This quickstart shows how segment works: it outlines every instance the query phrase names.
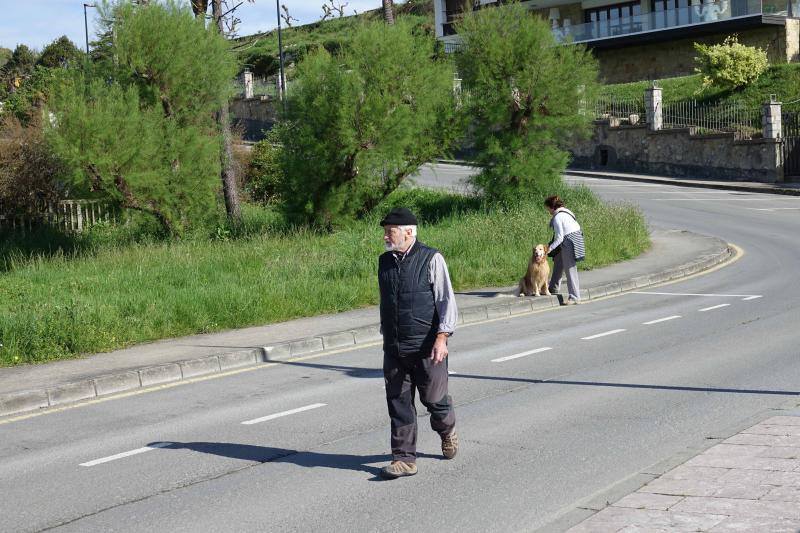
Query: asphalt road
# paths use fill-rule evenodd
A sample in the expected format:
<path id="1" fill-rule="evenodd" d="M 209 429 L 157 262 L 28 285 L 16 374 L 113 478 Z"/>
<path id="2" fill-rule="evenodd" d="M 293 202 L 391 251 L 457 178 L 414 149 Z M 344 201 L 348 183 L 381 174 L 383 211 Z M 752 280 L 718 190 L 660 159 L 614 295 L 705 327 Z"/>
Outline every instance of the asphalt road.
<path id="1" fill-rule="evenodd" d="M 378 479 L 377 470 L 389 460 L 388 421 L 383 396 L 380 347 L 371 346 L 120 397 L 0 425 L 0 531 L 8 531 L 442 531 L 526 531 L 542 527 L 581 502 L 682 451 L 735 432 L 755 416 L 800 400 L 800 302 L 800 198 L 576 178 L 605 198 L 638 203 L 653 227 L 690 230 L 720 237 L 744 249 L 744 255 L 721 270 L 640 293 L 461 328 L 451 342 L 451 391 L 456 403 L 461 448 L 456 460 L 441 460 L 438 441 L 421 409 L 419 475 L 389 482 Z M 454 187 L 461 174 L 448 166 L 447 176 Z"/>

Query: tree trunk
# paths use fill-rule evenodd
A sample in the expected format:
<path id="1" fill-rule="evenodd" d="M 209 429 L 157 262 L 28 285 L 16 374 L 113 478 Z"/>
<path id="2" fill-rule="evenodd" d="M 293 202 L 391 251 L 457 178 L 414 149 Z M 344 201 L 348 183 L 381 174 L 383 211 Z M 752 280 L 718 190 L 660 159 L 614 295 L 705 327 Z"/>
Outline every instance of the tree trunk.
<path id="1" fill-rule="evenodd" d="M 191 4 L 193 12 L 196 17 L 204 17 L 207 11 L 208 5 L 208 0 L 191 0 Z"/>
<path id="2" fill-rule="evenodd" d="M 393 0 L 383 0 L 383 9 L 385 22 L 388 24 L 394 24 L 394 13 Z"/>
<path id="3" fill-rule="evenodd" d="M 226 211 L 228 218 L 238 224 L 241 220 L 240 203 L 232 154 L 232 136 L 229 117 L 229 104 L 226 100 L 218 114 L 218 118 L 222 132 L 223 139 L 223 145 L 221 153 L 221 175 Z M 220 34 L 224 36 L 224 23 L 222 19 L 222 11 L 221 0 L 212 0 L 213 16 Z"/>

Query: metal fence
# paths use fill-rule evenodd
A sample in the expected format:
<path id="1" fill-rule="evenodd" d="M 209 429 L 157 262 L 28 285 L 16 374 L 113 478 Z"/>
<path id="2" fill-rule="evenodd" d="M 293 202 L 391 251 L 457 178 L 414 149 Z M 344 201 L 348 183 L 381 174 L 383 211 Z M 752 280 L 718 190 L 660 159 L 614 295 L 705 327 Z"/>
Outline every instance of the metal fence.
<path id="1" fill-rule="evenodd" d="M 266 96 L 277 99 L 279 97 L 277 80 L 276 76 L 267 77 L 253 76 L 253 97 L 259 97 Z M 241 78 L 237 78 L 233 83 L 234 91 L 236 96 L 241 97 L 245 97 L 245 83 Z M 291 88 L 291 82 L 287 80 L 286 85 L 287 93 Z"/>
<path id="2" fill-rule="evenodd" d="M 0 212 L 0 230 L 7 230 L 27 232 L 43 226 L 49 226 L 67 233 L 79 233 L 91 226 L 100 222 L 119 223 L 121 216 L 121 212 L 107 202 L 98 200 L 65 200 L 53 205 L 49 205 L 37 213 L 18 214 L 14 213 Z"/>
<path id="3" fill-rule="evenodd" d="M 624 99 L 611 96 L 600 96 L 593 101 L 587 102 L 586 109 L 594 113 L 594 119 L 600 119 L 612 117 L 623 118 L 630 118 L 631 115 L 639 115 L 641 123 L 645 121 L 645 108 L 644 97 L 638 98 Z"/>
<path id="4" fill-rule="evenodd" d="M 692 100 L 663 104 L 663 128 L 694 128 L 696 133 L 734 133 L 737 138 L 750 138 L 760 135 L 762 131 L 762 111 L 760 107 L 749 106 L 736 102 L 720 104 L 705 104 Z"/>

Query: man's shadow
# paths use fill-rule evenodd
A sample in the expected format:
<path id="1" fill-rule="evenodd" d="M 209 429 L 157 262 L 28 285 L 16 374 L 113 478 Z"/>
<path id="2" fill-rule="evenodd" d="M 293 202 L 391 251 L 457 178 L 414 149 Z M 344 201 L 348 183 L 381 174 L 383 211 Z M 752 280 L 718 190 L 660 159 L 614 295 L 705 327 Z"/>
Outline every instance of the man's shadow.
<path id="1" fill-rule="evenodd" d="M 390 455 L 367 455 L 329 454 L 307 451 L 232 443 L 208 442 L 155 442 L 147 445 L 150 447 L 170 450 L 179 450 L 184 449 L 202 453 L 258 463 L 288 463 L 307 468 L 329 468 L 345 470 L 361 471 L 374 475 L 369 481 L 382 481 L 379 467 L 371 466 L 371 463 L 388 462 L 392 459 Z M 442 457 L 428 454 L 418 454 L 418 458 L 435 458 L 442 459 Z"/>

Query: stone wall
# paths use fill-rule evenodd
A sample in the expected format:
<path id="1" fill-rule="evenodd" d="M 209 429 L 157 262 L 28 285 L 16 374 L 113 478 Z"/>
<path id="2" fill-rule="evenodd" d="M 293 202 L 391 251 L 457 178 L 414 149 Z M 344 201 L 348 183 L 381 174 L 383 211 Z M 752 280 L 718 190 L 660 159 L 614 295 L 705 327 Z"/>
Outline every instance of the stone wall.
<path id="1" fill-rule="evenodd" d="M 718 34 L 705 37 L 678 40 L 667 43 L 657 43 L 613 49 L 594 50 L 594 54 L 599 62 L 601 79 L 606 83 L 619 83 L 644 80 L 653 80 L 693 74 L 696 66 L 693 43 L 718 44 L 724 40 L 727 34 Z M 738 32 L 739 41 L 749 46 L 755 46 L 767 50 L 770 63 L 783 63 L 800 59 L 800 21 L 787 19 L 787 27 L 774 26 L 742 31 Z"/>
<path id="2" fill-rule="evenodd" d="M 607 121 L 596 121 L 592 139 L 576 142 L 572 151 L 574 168 L 589 168 L 597 170 L 613 170 L 700 179 L 719 179 L 735 181 L 750 181 L 771 182 L 783 181 L 780 141 L 767 139 L 735 140 L 733 134 L 693 135 L 691 129 L 670 129 L 650 132 L 645 125 L 611 127 Z"/>
<path id="3" fill-rule="evenodd" d="M 264 131 L 272 128 L 276 121 L 277 117 L 277 108 L 278 102 L 271 98 L 262 98 L 248 98 L 250 99 L 236 98 L 230 101 L 230 112 L 231 120 L 235 128 L 242 133 L 244 140 L 251 141 L 257 141 L 264 138 Z"/>

